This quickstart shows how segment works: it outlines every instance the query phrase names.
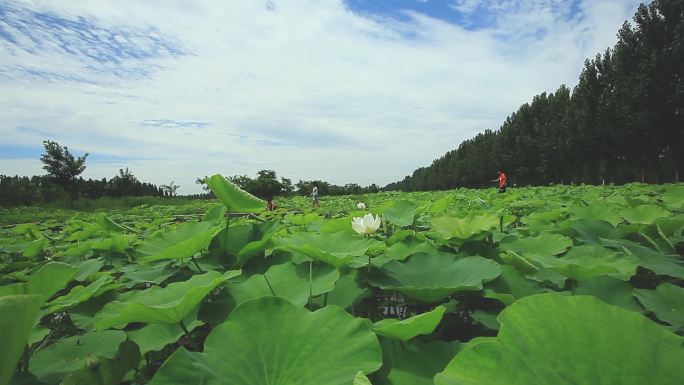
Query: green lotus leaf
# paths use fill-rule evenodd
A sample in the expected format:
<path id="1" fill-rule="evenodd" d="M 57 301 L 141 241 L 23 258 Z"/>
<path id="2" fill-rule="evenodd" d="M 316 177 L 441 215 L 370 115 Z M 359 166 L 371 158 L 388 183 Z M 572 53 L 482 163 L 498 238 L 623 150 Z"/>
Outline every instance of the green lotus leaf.
<path id="1" fill-rule="evenodd" d="M 225 216 L 227 212 L 227 208 L 223 205 L 212 205 L 207 210 L 204 215 L 202 219 L 203 222 L 217 222 L 222 220 Z"/>
<path id="2" fill-rule="evenodd" d="M 526 279 L 516 268 L 506 265 L 501 265 L 501 275 L 492 281 L 485 284 L 485 292 L 484 297 L 496 299 L 508 306 L 517 300 L 525 297 L 543 292 L 543 288 L 531 281 Z"/>
<path id="3" fill-rule="evenodd" d="M 684 328 L 684 288 L 666 282 L 657 286 L 655 290 L 635 289 L 634 294 L 642 305 L 649 311 L 653 313 L 658 319 L 667 323 L 680 330 Z"/>
<path id="4" fill-rule="evenodd" d="M 103 251 L 108 252 L 125 253 L 128 248 L 129 250 L 132 241 L 136 238 L 128 235 L 120 234 L 112 234 L 107 238 L 103 239 L 99 241 L 94 242 L 90 245 L 93 250 Z"/>
<path id="5" fill-rule="evenodd" d="M 335 305 L 346 309 L 361 300 L 370 296 L 371 292 L 367 285 L 360 283 L 358 277 L 358 270 L 351 270 L 350 272 L 340 277 L 335 283 L 335 288 L 327 294 L 327 298 L 319 297 L 315 302 L 324 307 L 324 303 L 330 305 Z"/>
<path id="6" fill-rule="evenodd" d="M 102 276 L 87 286 L 76 286 L 71 289 L 68 294 L 57 298 L 47 304 L 45 314 L 64 311 L 86 301 L 95 296 L 97 296 L 108 290 L 111 290 L 119 286 L 117 285 L 107 287 L 107 285 L 113 281 L 112 277 L 108 276 Z"/>
<path id="7" fill-rule="evenodd" d="M 128 339 L 138 345 L 140 354 L 144 354 L 151 351 L 160 351 L 167 345 L 177 341 L 185 334 L 180 324 L 149 324 L 138 330 L 127 332 Z M 203 323 L 197 319 L 197 307 L 184 318 L 183 323 L 189 332 L 202 325 Z"/>
<path id="8" fill-rule="evenodd" d="M 407 341 L 419 335 L 429 334 L 433 332 L 440 322 L 446 310 L 445 306 L 437 306 L 434 310 L 402 320 L 390 318 L 381 320 L 377 322 L 373 325 L 375 332 L 379 335 L 389 338 Z"/>
<path id="9" fill-rule="evenodd" d="M 41 295 L 7 295 L 0 298 L 0 330 L 2 330 L 3 340 L 3 345 L 0 351 L 0 385 L 5 385 L 9 384 L 11 378 L 18 360 L 24 352 L 27 340 L 32 330 L 38 316 L 38 311 L 43 302 Z"/>
<path id="10" fill-rule="evenodd" d="M 572 241 L 570 238 L 557 234 L 543 233 L 537 236 L 521 238 L 507 241 L 505 239 L 500 245 L 501 250 L 511 250 L 520 253 L 527 253 L 559 255 L 563 253 L 572 246 Z"/>
<path id="11" fill-rule="evenodd" d="M 549 255 L 544 255 L 526 254 L 525 256 L 535 263 L 558 272 L 569 278 L 576 279 L 575 280 L 596 276 L 609 274 L 623 280 L 627 280 L 635 274 L 639 261 L 636 257 L 618 252 L 613 252 L 600 246 L 581 245 L 572 247 L 566 254 L 561 257 L 556 257 Z"/>
<path id="12" fill-rule="evenodd" d="M 577 233 L 575 239 L 585 244 L 598 245 L 601 243 L 601 238 L 612 239 L 621 239 L 624 235 L 624 231 L 615 227 L 607 222 L 599 220 L 583 220 L 572 221 L 571 226 Z"/>
<path id="13" fill-rule="evenodd" d="M 607 204 L 592 204 L 592 205 L 574 208 L 572 211 L 574 217 L 584 220 L 597 220 L 604 221 L 610 224 L 614 227 L 623 221 L 622 217 L 619 210 Z"/>
<path id="14" fill-rule="evenodd" d="M 333 305 L 311 312 L 278 297 L 263 297 L 242 304 L 231 313 L 226 321 L 212 330 L 205 341 L 203 353 L 190 353 L 181 347 L 165 362 L 152 379 L 150 385 L 170 385 L 196 383 L 219 385 L 289 384 L 306 385 L 350 385 L 359 371 L 366 373 L 375 371 L 381 364 L 381 350 L 377 339 L 367 320 L 355 318 Z"/>
<path id="15" fill-rule="evenodd" d="M 445 212 L 453 201 L 454 197 L 451 195 L 447 195 L 434 201 L 430 205 L 428 211 L 432 214 L 437 214 Z"/>
<path id="16" fill-rule="evenodd" d="M 207 248 L 212 239 L 221 229 L 213 222 L 191 222 L 181 224 L 174 229 L 166 232 L 160 233 L 141 244 L 135 249 L 142 262 L 149 262 L 158 260 L 188 258 L 192 256 L 196 253 Z"/>
<path id="17" fill-rule="evenodd" d="M 396 290 L 412 298 L 431 303 L 437 302 L 458 291 L 476 291 L 482 289 L 482 284 L 496 278 L 501 272 L 500 265 L 492 260 L 477 256 L 461 258 L 454 254 L 442 253 L 429 254 L 425 253 L 417 253 L 405 261 L 392 261 L 387 263 L 380 269 L 374 269 L 368 276 L 369 283 L 384 290 Z"/>
<path id="18" fill-rule="evenodd" d="M 642 239 L 646 240 L 648 244 L 656 250 L 664 254 L 674 255 L 678 253 L 674 245 L 663 232 L 661 228 L 657 225 L 653 225 L 643 229 L 639 231 L 639 235 L 640 235 Z"/>
<path id="19" fill-rule="evenodd" d="M 633 311 L 641 312 L 642 310 L 632 294 L 632 287 L 629 283 L 613 277 L 607 276 L 598 276 L 579 280 L 573 290 L 574 294 L 579 295 L 591 295 L 596 297 L 608 304 L 621 307 Z"/>
<path id="20" fill-rule="evenodd" d="M 209 292 L 227 280 L 240 274 L 240 271 L 229 271 L 222 275 L 214 270 L 203 274 L 193 276 L 187 281 L 172 283 L 163 288 L 155 287 L 136 293 L 125 301 L 113 301 L 107 304 L 96 316 L 95 326 L 99 330 L 115 327 L 122 327 L 132 322 L 139 322 L 165 324 L 177 323 L 184 319 L 190 311 L 196 307 Z"/>
<path id="21" fill-rule="evenodd" d="M 601 239 L 601 244 L 607 247 L 618 249 L 636 257 L 639 261 L 639 265 L 654 272 L 654 273 L 684 279 L 684 262 L 680 260 L 677 255 L 666 255 L 659 252 L 648 247 L 643 246 L 627 240 L 613 240 Z"/>
<path id="22" fill-rule="evenodd" d="M 621 211 L 621 214 L 624 219 L 631 223 L 638 224 L 652 224 L 656 219 L 666 217 L 670 215 L 668 211 L 656 205 L 640 205 L 635 207 L 625 209 Z"/>
<path id="23" fill-rule="evenodd" d="M 354 380 L 353 385 L 373 385 L 370 381 L 362 371 L 359 371 L 355 377 Z"/>
<path id="24" fill-rule="evenodd" d="M 532 263 L 530 260 L 515 252 L 510 250 L 509 250 L 499 256 L 501 259 L 508 264 L 514 267 L 520 272 L 524 274 L 535 274 L 540 270 L 538 266 Z"/>
<path id="25" fill-rule="evenodd" d="M 385 263 L 394 260 L 403 261 L 411 255 L 421 252 L 428 253 L 436 253 L 438 248 L 429 241 L 424 240 L 420 240 L 412 236 L 395 243 L 388 247 L 383 255 L 377 257 L 372 260 L 373 265 L 380 267 Z"/>
<path id="26" fill-rule="evenodd" d="M 572 385 L 581 384 L 604 385 L 667 385 L 684 383 L 684 372 L 680 369 L 684 358 L 684 338 L 680 337 L 638 313 L 609 305 L 592 296 L 564 296 L 552 294 L 541 294 L 521 299 L 505 309 L 499 316 L 501 327 L 496 341 L 484 342 L 464 350 L 451 361 L 444 371 L 435 376 L 435 385 L 463 385 L 467 384 L 506 385 L 528 384 L 543 385 Z"/>
<path id="27" fill-rule="evenodd" d="M 413 224 L 416 213 L 417 206 L 413 202 L 405 200 L 394 201 L 394 204 L 385 211 L 384 215 L 387 220 L 395 225 L 400 227 L 409 226 Z"/>
<path id="28" fill-rule="evenodd" d="M 92 274 L 97 273 L 104 265 L 106 261 L 102 258 L 98 258 L 94 259 L 91 259 L 81 263 L 76 266 L 78 270 L 74 278 L 76 280 L 80 282 L 84 281 Z"/>
<path id="29" fill-rule="evenodd" d="M 476 310 L 470 314 L 471 318 L 477 323 L 489 329 L 494 330 L 500 330 L 500 325 L 497 319 L 497 315 L 480 310 Z"/>
<path id="30" fill-rule="evenodd" d="M 158 285 L 178 272 L 178 269 L 166 264 L 150 268 L 144 265 L 133 264 L 135 265 L 124 266 L 118 270 L 123 273 L 122 281 L 129 281 L 133 284 L 144 283 L 153 283 Z"/>
<path id="31" fill-rule="evenodd" d="M 114 358 L 108 359 L 90 357 L 89 365 L 66 376 L 60 385 L 114 385 L 121 384 L 126 373 L 137 367 L 141 359 L 138 347 L 133 343 L 129 341 L 125 341 L 119 347 L 119 349 Z"/>
<path id="32" fill-rule="evenodd" d="M 208 186 L 221 203 L 227 207 L 229 211 L 236 212 L 257 212 L 264 211 L 266 207 L 266 202 L 241 189 L 223 176 L 217 174 L 204 180 Z"/>
<path id="33" fill-rule="evenodd" d="M 34 258 L 41 254 L 44 250 L 49 244 L 48 240 L 45 238 L 41 238 L 34 241 L 30 242 L 27 246 L 23 251 L 22 255 L 27 258 Z"/>
<path id="34" fill-rule="evenodd" d="M 291 235 L 289 237 L 279 239 L 279 243 L 288 249 L 299 252 L 314 260 L 321 261 L 339 267 L 348 263 L 355 257 L 362 256 L 367 252 L 369 248 L 376 247 L 379 241 L 350 234 L 346 232 L 328 233 L 324 233 L 318 234 L 310 232 L 304 232 Z"/>
<path id="35" fill-rule="evenodd" d="M 677 208 L 684 208 L 684 186 L 678 186 L 672 187 L 667 189 L 665 193 L 662 195 L 662 199 L 668 207 Z"/>
<path id="36" fill-rule="evenodd" d="M 256 274 L 241 282 L 227 284 L 227 289 L 230 295 L 240 304 L 254 298 L 273 295 L 284 298 L 297 305 L 303 305 L 307 303 L 310 294 L 309 277 L 309 262 L 296 265 L 290 261 L 283 264 L 273 266 L 263 274 Z M 311 286 L 312 294 L 315 296 L 334 290 L 335 282 L 339 277 L 339 271 L 332 266 L 322 263 L 313 263 L 311 273 L 312 277 Z"/>
<path id="37" fill-rule="evenodd" d="M 118 233 L 129 231 L 135 232 L 131 228 L 121 225 L 115 222 L 111 219 L 104 213 L 99 213 L 96 217 L 96 221 L 102 231 L 109 233 L 113 232 Z"/>
<path id="38" fill-rule="evenodd" d="M 97 358 L 114 358 L 122 342 L 126 340 L 126 335 L 123 331 L 109 330 L 107 331 L 91 332 L 59 340 L 34 354 L 29 361 L 29 371 L 35 375 L 39 381 L 48 383 L 57 382 L 70 373 L 86 366 L 87 361 Z"/>
<path id="39" fill-rule="evenodd" d="M 500 220 L 497 216 L 485 213 L 480 215 L 469 215 L 462 218 L 458 218 L 447 216 L 440 217 L 432 220 L 431 225 L 432 229 L 442 236 L 445 239 L 455 238 L 464 240 L 483 232 L 492 230 L 499 226 Z"/>
<path id="40" fill-rule="evenodd" d="M 404 348 L 395 352 L 395 356 L 391 359 L 390 371 L 386 376 L 380 376 L 376 381 L 374 377 L 375 385 L 433 385 L 433 378 L 437 373 L 441 372 L 461 348 L 462 345 L 458 342 L 431 341 L 425 342 L 415 340 L 404 344 Z"/>
<path id="41" fill-rule="evenodd" d="M 31 276 L 29 278 L 28 282 L 8 285 L 4 286 L 0 286 L 0 297 L 7 295 L 34 294 L 40 295 L 43 302 L 49 299 L 57 292 L 65 287 L 72 279 L 76 275 L 77 269 L 69 265 L 58 262 L 51 262 L 44 265 Z"/>
<path id="42" fill-rule="evenodd" d="M 266 222 L 258 224 L 243 224 L 224 229 L 216 235 L 212 244 L 212 248 L 216 247 L 234 257 L 235 257 L 235 267 L 242 267 L 249 259 L 262 253 L 271 243 L 271 237 L 279 228 L 278 222 Z"/>

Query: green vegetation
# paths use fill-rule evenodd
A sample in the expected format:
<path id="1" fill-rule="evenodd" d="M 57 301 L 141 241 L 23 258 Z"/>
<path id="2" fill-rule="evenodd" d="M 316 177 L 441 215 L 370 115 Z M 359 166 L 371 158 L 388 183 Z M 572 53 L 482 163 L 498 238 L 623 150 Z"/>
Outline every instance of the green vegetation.
<path id="1" fill-rule="evenodd" d="M 563 84 L 553 93 L 542 93 L 510 115 L 497 131 L 486 130 L 435 160 L 430 166 L 417 169 L 401 181 L 391 184 L 385 188 L 415 191 L 487 186 L 497 170 L 505 170 L 509 177 L 509 184 L 534 185 L 585 183 L 589 184 L 643 182 L 651 183 L 678 182 L 684 165 L 684 43 L 684 2 L 677 0 L 655 0 L 647 5 L 640 5 L 631 24 L 626 21 L 618 33 L 618 42 L 614 47 L 586 62 L 577 84 L 572 91 Z"/>
<path id="2" fill-rule="evenodd" d="M 438 385 L 455 384 L 684 384 L 684 373 L 679 366 L 684 357 L 684 185 L 566 186 L 515 188 L 501 195 L 495 189 L 405 193 L 401 192 L 321 197 L 321 207 L 313 210 L 306 196 L 280 199 L 277 211 L 265 212 L 265 203 L 220 176 L 205 179 L 219 200 L 176 200 L 178 205 L 145 205 L 119 210 L 82 211 L 29 208 L 4 210 L 0 233 L 0 327 L 9 333 L 0 354 L 0 385 L 12 383 L 69 384 L 310 384 Z M 352 220 L 372 213 L 371 221 Z"/>

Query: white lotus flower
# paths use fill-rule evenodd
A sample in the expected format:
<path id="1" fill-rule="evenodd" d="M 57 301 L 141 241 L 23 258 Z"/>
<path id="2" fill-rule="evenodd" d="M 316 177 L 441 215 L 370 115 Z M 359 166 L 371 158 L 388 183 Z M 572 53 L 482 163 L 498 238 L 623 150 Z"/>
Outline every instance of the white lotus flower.
<path id="1" fill-rule="evenodd" d="M 381 222 L 380 216 L 374 217 L 372 214 L 368 213 L 363 218 L 359 217 L 354 217 L 351 223 L 353 228 L 358 234 L 363 235 L 367 235 L 375 233 L 380 226 Z"/>
<path id="2" fill-rule="evenodd" d="M 366 208 L 366 204 L 362 202 L 360 202 L 356 204 L 356 207 L 359 209 L 364 209 Z"/>

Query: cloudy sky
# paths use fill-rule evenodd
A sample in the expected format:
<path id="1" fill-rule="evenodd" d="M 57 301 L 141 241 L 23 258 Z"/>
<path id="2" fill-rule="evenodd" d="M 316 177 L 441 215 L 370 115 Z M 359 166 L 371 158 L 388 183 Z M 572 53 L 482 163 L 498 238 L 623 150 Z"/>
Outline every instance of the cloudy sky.
<path id="1" fill-rule="evenodd" d="M 575 85 L 584 60 L 614 44 L 619 26 L 632 16 L 639 2 L 631 0 L 113 0 L 0 0 L 0 174 L 41 175 L 42 140 L 53 139 L 78 154 L 90 152 L 84 177 L 113 177 L 119 168 L 129 167 L 139 179 L 160 184 L 175 181 L 183 194 L 198 192 L 195 177 L 217 173 L 254 175 L 259 169 L 272 169 L 293 180 L 323 179 L 334 183 L 385 184 L 401 179 L 483 129 L 497 129 L 506 116 L 537 94 L 555 90 L 560 84 Z"/>

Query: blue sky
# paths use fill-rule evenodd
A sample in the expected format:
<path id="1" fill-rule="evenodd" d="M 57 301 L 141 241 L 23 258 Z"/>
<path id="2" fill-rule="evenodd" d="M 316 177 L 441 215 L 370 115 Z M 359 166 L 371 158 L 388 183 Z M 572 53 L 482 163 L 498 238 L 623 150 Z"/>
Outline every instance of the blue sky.
<path id="1" fill-rule="evenodd" d="M 561 84 L 575 85 L 584 60 L 614 44 L 619 26 L 635 12 L 637 0 L 235 0 L 231 1 L 133 0 L 0 0 L 0 174 L 42 174 L 39 158 L 42 140 L 55 140 L 77 153 L 90 152 L 85 177 L 113 177 L 119 168 L 129 167 L 139 178 L 159 184 L 175 181 L 184 193 L 198 192 L 194 178 L 215 173 L 252 175 L 265 167 L 291 179 L 324 179 L 336 183 L 385 184 L 402 178 L 484 129 L 497 129 L 506 116 L 537 93 L 552 91 Z"/>

